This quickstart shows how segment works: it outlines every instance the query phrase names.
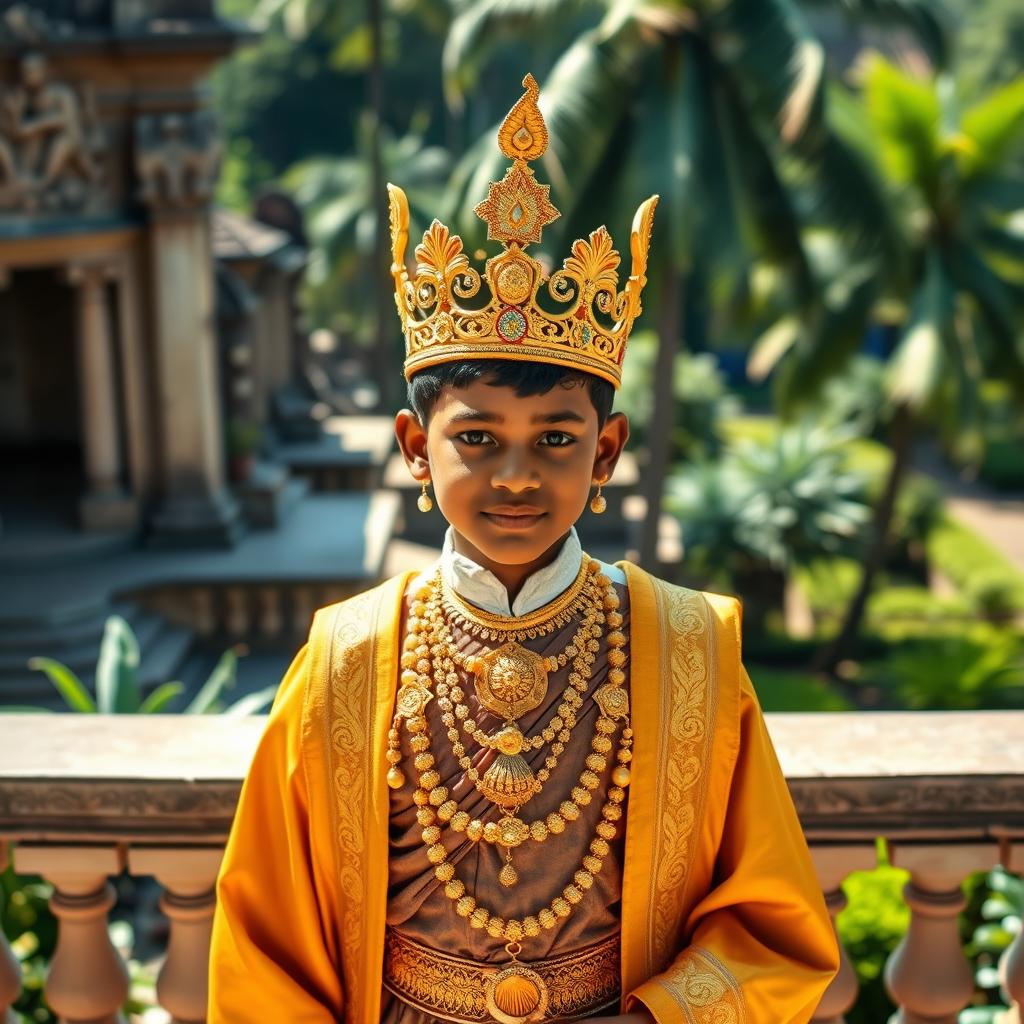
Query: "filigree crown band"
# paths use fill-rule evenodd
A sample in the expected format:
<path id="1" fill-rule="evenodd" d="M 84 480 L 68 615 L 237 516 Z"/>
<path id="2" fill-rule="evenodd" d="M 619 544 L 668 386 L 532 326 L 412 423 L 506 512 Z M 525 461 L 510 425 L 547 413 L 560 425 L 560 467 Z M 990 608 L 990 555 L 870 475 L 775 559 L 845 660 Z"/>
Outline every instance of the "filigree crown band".
<path id="1" fill-rule="evenodd" d="M 405 378 L 438 363 L 484 358 L 500 358 L 550 363 L 592 373 L 619 387 L 626 344 L 634 320 L 640 315 L 653 215 L 659 196 L 651 196 L 636 210 L 630 236 L 631 273 L 620 291 L 617 270 L 621 260 L 604 225 L 574 243 L 561 268 L 550 275 L 524 248 L 541 240 L 542 228 L 561 215 L 549 200 L 550 185 L 537 183 L 529 163 L 543 155 L 548 145 L 548 131 L 537 102 L 540 89 L 529 73 L 522 81 L 526 91 L 503 121 L 498 134 L 500 150 L 513 161 L 500 182 L 490 182 L 487 198 L 474 209 L 488 227 L 487 239 L 503 242 L 503 251 L 485 262 L 486 291 L 481 294 L 482 278 L 464 253 L 461 239 L 435 218 L 415 250 L 416 264 L 414 276 L 405 263 L 410 221 L 407 196 L 400 187 L 388 183 L 393 275 L 396 302 L 406 341 Z"/>

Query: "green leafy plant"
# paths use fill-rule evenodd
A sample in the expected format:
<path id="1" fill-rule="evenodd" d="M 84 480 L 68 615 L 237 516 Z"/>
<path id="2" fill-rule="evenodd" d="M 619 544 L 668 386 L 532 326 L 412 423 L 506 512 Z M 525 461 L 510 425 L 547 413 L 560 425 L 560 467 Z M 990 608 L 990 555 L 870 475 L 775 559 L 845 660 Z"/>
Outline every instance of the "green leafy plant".
<path id="1" fill-rule="evenodd" d="M 1019 637 L 1007 631 L 975 626 L 970 635 L 926 636 L 910 639 L 881 662 L 865 666 L 864 674 L 895 695 L 900 705 L 909 709 L 952 710 L 1019 707 L 1024 699 L 1024 651 Z"/>
<path id="2" fill-rule="evenodd" d="M 841 445 L 846 435 L 802 425 L 773 433 L 766 441 L 738 443 L 715 462 L 699 463 L 669 479 L 667 506 L 681 522 L 684 546 L 693 568 L 733 586 L 745 600 L 745 623 L 756 632 L 764 629 L 768 612 L 781 607 L 786 571 L 826 554 L 845 551 L 868 516 L 862 500 L 864 478 L 842 469 Z"/>
<path id="3" fill-rule="evenodd" d="M 130 625 L 120 615 L 112 615 L 106 620 L 96 671 L 95 695 L 91 694 L 81 680 L 69 667 L 51 657 L 30 658 L 29 668 L 44 672 L 72 712 L 115 714 L 149 714 L 165 711 L 172 700 L 184 692 L 184 684 L 178 681 L 163 682 L 143 699 L 138 679 L 140 656 L 138 641 Z M 233 717 L 258 713 L 272 701 L 278 687 L 270 686 L 243 697 L 226 708 L 221 699 L 224 691 L 233 687 L 237 680 L 237 661 L 240 648 L 230 648 L 222 654 L 210 675 L 191 702 L 182 711 L 186 714 L 222 713 Z M 46 708 L 4 706 L 3 711 L 48 711 Z"/>
<path id="4" fill-rule="evenodd" d="M 1006 871 L 1004 867 L 998 866 L 983 876 L 983 884 L 978 885 L 980 902 L 972 931 L 965 950 L 974 967 L 976 985 L 990 1000 L 990 1006 L 973 1008 L 969 1016 L 961 1016 L 959 1024 L 996 1024 L 999 1015 L 1008 1011 L 1010 1000 L 1008 994 L 1000 988 L 998 965 L 1000 958 L 1021 930 L 1024 913 L 1024 881 Z"/>

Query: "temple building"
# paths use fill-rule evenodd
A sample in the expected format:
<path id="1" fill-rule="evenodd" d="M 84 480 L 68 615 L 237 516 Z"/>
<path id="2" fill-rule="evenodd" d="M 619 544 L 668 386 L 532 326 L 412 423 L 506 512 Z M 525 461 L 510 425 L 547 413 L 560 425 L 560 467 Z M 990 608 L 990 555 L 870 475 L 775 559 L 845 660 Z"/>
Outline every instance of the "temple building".
<path id="1" fill-rule="evenodd" d="M 386 417 L 342 416 L 312 393 L 304 370 L 309 354 L 294 295 L 307 259 L 301 217 L 287 195 L 267 193 L 248 217 L 212 205 L 222 146 L 204 80 L 216 62 L 246 40 L 248 28 L 219 19 L 210 0 L 0 0 L 0 572 L 0 703 L 35 700 L 51 691 L 46 679 L 25 667 L 31 655 L 55 656 L 89 678 L 107 615 L 123 613 L 139 635 L 144 681 L 149 685 L 185 672 L 201 638 L 222 646 L 234 637 L 287 657 L 317 604 L 376 582 L 398 512 L 398 498 L 378 490 L 393 441 Z"/>

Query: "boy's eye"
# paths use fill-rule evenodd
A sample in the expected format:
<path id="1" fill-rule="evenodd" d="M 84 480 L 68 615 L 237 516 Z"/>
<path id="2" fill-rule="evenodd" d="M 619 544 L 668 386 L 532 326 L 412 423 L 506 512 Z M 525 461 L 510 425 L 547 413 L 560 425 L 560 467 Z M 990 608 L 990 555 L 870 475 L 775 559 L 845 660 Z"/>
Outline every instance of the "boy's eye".
<path id="1" fill-rule="evenodd" d="M 559 447 L 566 446 L 575 443 L 576 439 L 573 435 L 560 431 L 549 431 L 544 434 L 541 440 L 545 445 Z"/>
<path id="2" fill-rule="evenodd" d="M 478 430 L 468 430 L 455 435 L 456 438 L 471 446 L 478 446 L 487 442 L 489 436 L 486 431 Z"/>

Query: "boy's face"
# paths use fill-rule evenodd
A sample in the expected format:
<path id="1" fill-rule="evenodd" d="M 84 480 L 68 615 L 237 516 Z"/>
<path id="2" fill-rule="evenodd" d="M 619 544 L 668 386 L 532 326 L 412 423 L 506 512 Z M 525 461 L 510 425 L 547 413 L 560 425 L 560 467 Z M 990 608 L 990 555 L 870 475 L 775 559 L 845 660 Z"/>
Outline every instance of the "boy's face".
<path id="1" fill-rule="evenodd" d="M 417 480 L 430 479 L 439 508 L 463 543 L 458 548 L 487 568 L 538 565 L 558 546 L 587 504 L 594 480 L 609 477 L 629 434 L 625 415 L 614 412 L 601 430 L 586 385 L 558 386 L 542 395 L 519 397 L 512 388 L 491 386 L 485 377 L 464 388 L 443 387 L 425 432 L 412 412 L 404 409 L 396 420 L 396 433 L 408 466 Z"/>

